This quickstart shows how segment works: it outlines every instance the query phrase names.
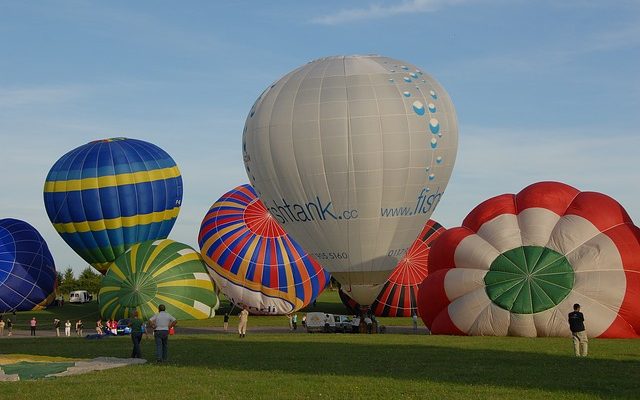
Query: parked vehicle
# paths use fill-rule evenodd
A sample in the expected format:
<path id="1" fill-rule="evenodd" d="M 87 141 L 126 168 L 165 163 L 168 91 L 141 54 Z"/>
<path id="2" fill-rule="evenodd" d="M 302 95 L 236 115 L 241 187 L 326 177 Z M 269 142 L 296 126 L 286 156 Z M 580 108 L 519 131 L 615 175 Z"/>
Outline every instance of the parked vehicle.
<path id="1" fill-rule="evenodd" d="M 307 332 L 330 332 L 335 331 L 335 319 L 333 314 L 329 314 L 320 312 L 310 312 L 306 314 L 306 324 Z"/>
<path id="2" fill-rule="evenodd" d="M 128 325 L 130 321 L 130 319 L 126 318 L 124 319 L 120 319 L 117 323 L 117 327 L 116 329 L 117 335 L 127 335 L 131 333 L 131 329 Z"/>
<path id="3" fill-rule="evenodd" d="M 334 315 L 335 327 L 334 331 L 339 332 L 344 332 L 342 333 L 351 332 L 352 330 L 351 323 L 352 321 L 350 317 L 346 315 Z"/>
<path id="4" fill-rule="evenodd" d="M 69 295 L 69 302 L 72 303 L 85 303 L 91 301 L 92 296 L 90 295 L 88 291 L 84 290 L 78 290 L 76 291 L 71 291 Z"/>

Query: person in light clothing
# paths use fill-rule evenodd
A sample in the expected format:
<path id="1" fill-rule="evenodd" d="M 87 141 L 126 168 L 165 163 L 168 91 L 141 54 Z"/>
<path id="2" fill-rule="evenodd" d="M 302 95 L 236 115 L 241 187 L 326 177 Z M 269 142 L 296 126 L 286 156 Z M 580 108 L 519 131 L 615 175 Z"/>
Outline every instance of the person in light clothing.
<path id="1" fill-rule="evenodd" d="M 586 357 L 588 353 L 588 339 L 584 323 L 584 315 L 580 311 L 580 305 L 576 303 L 573 307 L 574 311 L 568 314 L 568 319 L 569 325 L 571 330 L 575 356 L 581 357 Z"/>
<path id="2" fill-rule="evenodd" d="M 177 320 L 173 316 L 166 312 L 166 308 L 164 304 L 160 304 L 158 307 L 159 312 L 150 318 L 149 322 L 154 331 L 154 335 L 156 347 L 156 358 L 157 362 L 166 362 L 168 358 L 168 342 L 169 330 L 177 324 Z"/>
<path id="3" fill-rule="evenodd" d="M 71 329 L 71 324 L 70 320 L 67 320 L 65 324 L 65 336 L 70 337 Z"/>
<path id="4" fill-rule="evenodd" d="M 245 305 L 243 309 L 239 314 L 239 323 L 238 327 L 239 337 L 243 339 L 246 335 L 246 330 L 248 319 L 249 313 L 246 306 Z"/>

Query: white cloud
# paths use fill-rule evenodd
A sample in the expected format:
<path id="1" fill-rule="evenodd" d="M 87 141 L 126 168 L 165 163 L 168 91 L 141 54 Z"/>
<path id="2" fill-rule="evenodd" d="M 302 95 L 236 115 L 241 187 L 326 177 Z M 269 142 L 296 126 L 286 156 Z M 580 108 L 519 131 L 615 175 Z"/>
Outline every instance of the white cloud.
<path id="1" fill-rule="evenodd" d="M 318 17 L 312 19 L 311 22 L 326 25 L 335 25 L 347 22 L 363 20 L 377 19 L 412 13 L 434 12 L 445 6 L 468 2 L 468 0 L 405 0 L 399 3 L 386 5 L 372 4 L 365 8 L 343 9 L 335 13 Z"/>

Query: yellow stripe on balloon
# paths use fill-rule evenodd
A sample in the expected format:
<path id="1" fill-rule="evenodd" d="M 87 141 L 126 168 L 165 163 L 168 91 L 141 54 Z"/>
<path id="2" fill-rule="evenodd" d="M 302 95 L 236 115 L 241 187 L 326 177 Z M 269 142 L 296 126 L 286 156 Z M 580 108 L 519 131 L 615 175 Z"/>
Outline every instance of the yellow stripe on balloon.
<path id="1" fill-rule="evenodd" d="M 162 240 L 159 244 L 155 246 L 152 253 L 148 257 L 146 262 L 143 268 L 143 272 L 146 272 L 149 268 L 160 252 L 164 251 L 163 250 L 174 242 L 169 240 Z M 133 248 L 132 251 L 134 251 Z"/>
<path id="2" fill-rule="evenodd" d="M 100 307 L 101 313 L 102 314 L 105 309 L 106 309 L 119 298 L 116 297 L 110 300 Z"/>
<path id="3" fill-rule="evenodd" d="M 152 277 L 156 278 L 163 273 L 177 265 L 187 262 L 192 261 L 200 261 L 200 257 L 197 252 L 194 251 L 181 256 L 167 263 L 163 264 L 163 266 L 157 270 L 152 273 Z"/>
<path id="4" fill-rule="evenodd" d="M 127 279 L 123 272 L 120 269 L 117 264 L 113 263 L 109 270 L 116 274 L 122 281 L 126 281 Z M 130 250 L 133 251 L 134 251 L 134 249 Z"/>
<path id="5" fill-rule="evenodd" d="M 133 184 L 145 183 L 175 178 L 180 176 L 180 172 L 177 166 L 173 166 L 168 168 L 112 175 L 80 179 L 49 181 L 45 182 L 44 192 L 49 193 L 75 191 L 95 189 Z"/>
<path id="6" fill-rule="evenodd" d="M 157 286 L 158 288 L 165 287 L 197 287 L 205 289 L 213 290 L 213 284 L 209 281 L 202 280 L 196 279 L 184 279 L 182 280 L 178 280 L 170 281 L 162 283 L 158 283 Z"/>
<path id="7" fill-rule="evenodd" d="M 109 292 L 118 291 L 122 288 L 114 286 L 103 286 L 100 290 L 99 292 L 101 293 L 105 293 Z"/>
<path id="8" fill-rule="evenodd" d="M 67 233 L 71 234 L 75 233 L 94 232 L 101 231 L 107 229 L 114 229 L 127 228 L 161 222 L 176 218 L 180 210 L 179 206 L 169 210 L 136 215 L 127 217 L 119 217 L 94 221 L 89 221 L 62 223 L 53 224 L 56 231 L 60 233 Z"/>
<path id="9" fill-rule="evenodd" d="M 156 298 L 174 306 L 175 307 L 197 319 L 205 319 L 209 317 L 207 314 L 190 306 L 166 296 L 160 294 L 156 294 Z"/>

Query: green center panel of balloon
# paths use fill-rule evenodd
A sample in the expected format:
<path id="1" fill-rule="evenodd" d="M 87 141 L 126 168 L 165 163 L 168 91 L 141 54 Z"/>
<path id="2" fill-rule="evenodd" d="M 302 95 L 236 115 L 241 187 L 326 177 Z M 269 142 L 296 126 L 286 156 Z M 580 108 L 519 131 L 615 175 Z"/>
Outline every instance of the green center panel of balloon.
<path id="1" fill-rule="evenodd" d="M 118 293 L 119 303 L 128 308 L 134 308 L 147 303 L 155 298 L 157 293 L 157 286 L 149 274 L 142 274 L 128 277 L 128 278 L 120 283 L 121 288 Z"/>
<path id="2" fill-rule="evenodd" d="M 500 307 L 511 312 L 519 314 L 531 314 L 541 312 L 554 307 L 562 301 L 571 292 L 574 282 L 574 271 L 567 259 L 559 253 L 546 247 L 536 246 L 522 246 L 503 253 L 493 261 L 484 279 L 486 292 L 491 300 Z"/>

